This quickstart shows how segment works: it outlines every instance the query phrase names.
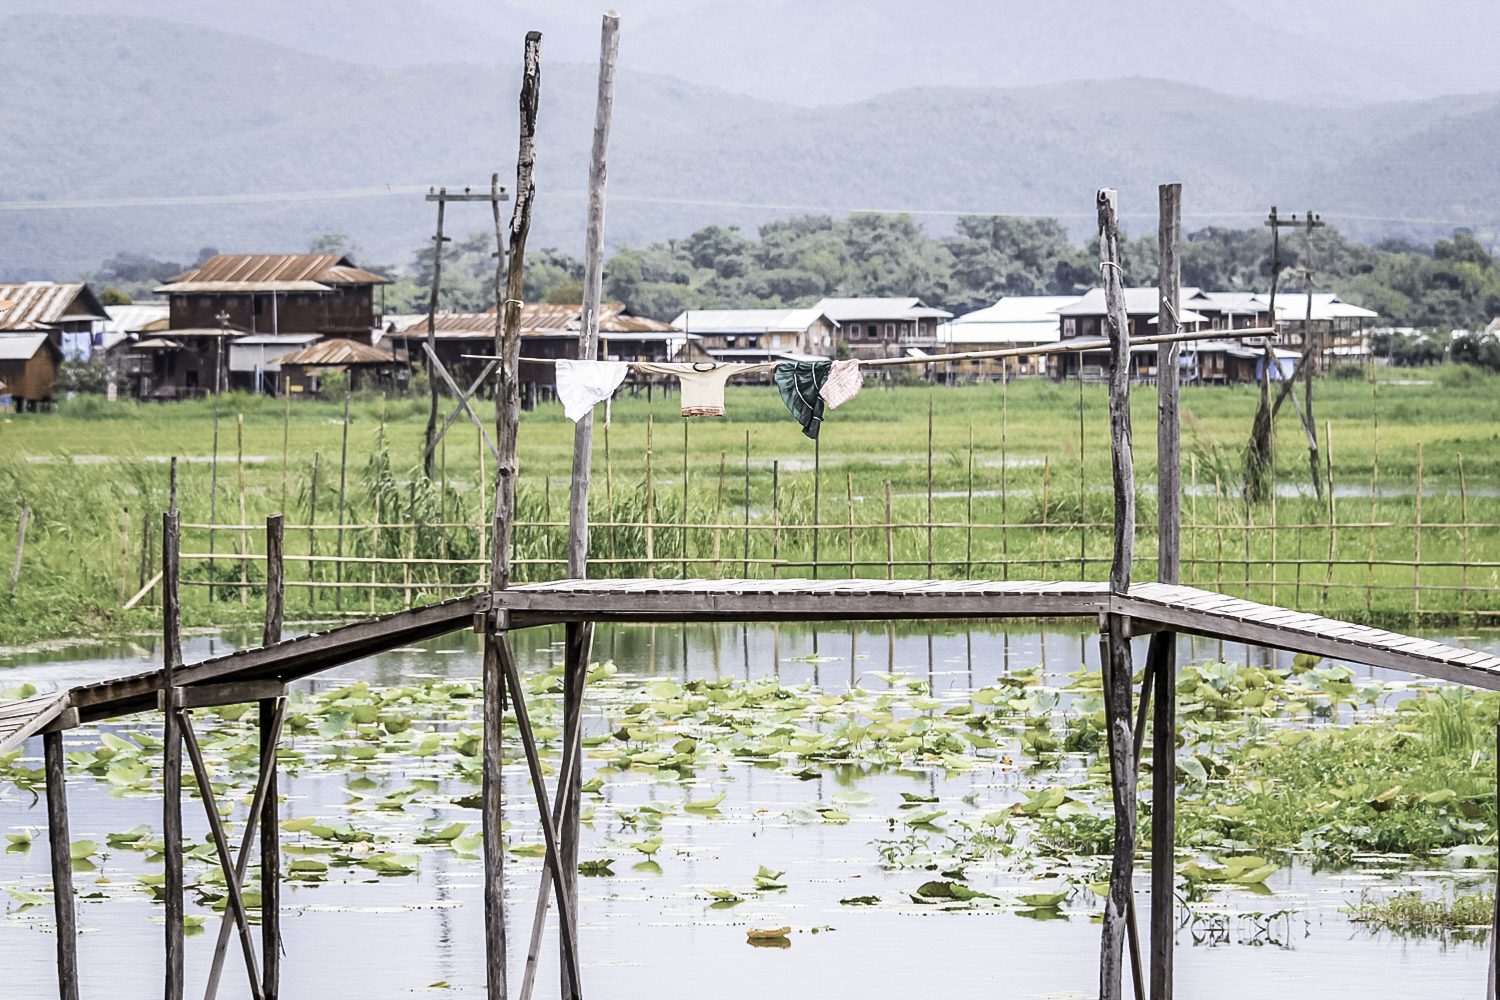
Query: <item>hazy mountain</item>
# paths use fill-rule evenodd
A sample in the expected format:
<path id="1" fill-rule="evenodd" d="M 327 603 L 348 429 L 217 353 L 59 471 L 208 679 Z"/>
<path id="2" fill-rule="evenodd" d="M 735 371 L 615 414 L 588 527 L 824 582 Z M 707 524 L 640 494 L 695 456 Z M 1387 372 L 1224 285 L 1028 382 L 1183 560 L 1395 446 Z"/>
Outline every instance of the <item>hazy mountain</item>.
<path id="1" fill-rule="evenodd" d="M 1286 211 L 1312 208 L 1361 239 L 1403 236 L 1425 241 L 1468 225 L 1489 244 L 1500 229 L 1500 93 L 1338 110 L 1234 97 L 1186 84 L 1144 79 L 1069 82 L 1015 89 L 929 88 L 903 90 L 848 104 L 808 108 L 754 99 L 663 75 L 621 71 L 611 152 L 609 240 L 612 245 L 682 235 L 710 221 L 752 227 L 786 215 L 868 208 L 915 211 L 931 232 L 948 233 L 955 213 L 1005 212 L 1059 216 L 1079 238 L 1089 230 L 1095 188 L 1115 185 L 1131 230 L 1154 229 L 1157 182 L 1182 180 L 1188 224 L 1255 225 L 1273 202 Z M 430 184 L 486 184 L 492 170 L 513 183 L 519 70 L 513 65 L 441 64 L 384 67 L 343 62 L 241 35 L 153 19 L 25 14 L 6 19 L 0 32 L 0 145 L 0 277 L 64 277 L 95 266 L 118 249 L 191 260 L 202 245 L 226 251 L 302 250 L 319 231 L 347 230 L 376 262 L 403 262 L 431 233 L 433 211 L 419 193 Z M 580 249 L 596 68 L 580 64 L 544 65 L 534 245 Z M 449 231 L 461 234 L 493 225 L 481 206 L 454 206 Z M 284 193 L 384 189 L 390 194 L 285 200 Z M 120 203 L 113 207 L 25 208 L 69 201 Z M 206 203 L 153 205 L 138 202 L 186 196 Z M 520 56 L 520 31 L 506 43 Z"/>

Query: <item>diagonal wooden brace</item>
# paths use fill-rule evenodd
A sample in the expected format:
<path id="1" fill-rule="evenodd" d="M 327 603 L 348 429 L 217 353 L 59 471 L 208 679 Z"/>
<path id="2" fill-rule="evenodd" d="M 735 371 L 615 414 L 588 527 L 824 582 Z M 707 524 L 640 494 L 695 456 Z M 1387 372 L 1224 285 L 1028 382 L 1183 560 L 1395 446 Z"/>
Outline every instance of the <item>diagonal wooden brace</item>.
<path id="1" fill-rule="evenodd" d="M 462 392 L 435 353 L 432 347 L 424 341 L 422 345 L 433 368 L 440 373 L 450 389 L 459 399 L 459 407 L 456 407 L 441 431 L 433 437 L 433 441 L 424 454 L 424 459 L 430 457 L 438 442 L 457 416 L 459 409 L 465 410 L 483 438 L 495 459 L 499 461 L 499 451 L 489 437 L 482 422 L 475 413 L 469 403 L 470 396 L 476 392 L 497 362 L 493 362 L 484 369 L 467 394 Z"/>
<path id="2" fill-rule="evenodd" d="M 255 790 L 234 870 L 234 883 L 243 886 L 257 830 L 257 823 L 262 813 L 273 773 L 273 767 L 262 767 Z M 213 957 L 205 1000 L 215 1000 L 218 985 L 235 919 L 233 915 L 226 911 L 221 926 Z M 273 748 L 278 744 L 284 721 L 287 703 L 286 698 L 279 698 L 277 704 L 270 741 Z M 275 762 L 273 749 L 271 760 Z M 263 928 L 266 923 L 263 913 Z"/>
<path id="3" fill-rule="evenodd" d="M 574 984 L 580 982 L 577 950 L 568 916 L 570 907 L 557 863 L 558 851 L 557 833 L 548 801 L 533 729 L 530 722 L 518 670 L 507 639 L 500 637 L 497 647 L 515 711 L 539 812 L 539 817 L 546 846 L 546 864 L 551 864 L 553 887 L 556 892 L 564 960 Z M 576 996 L 564 1000 L 577 1000 Z"/>
<path id="4" fill-rule="evenodd" d="M 226 879 L 228 896 L 228 910 L 232 912 L 238 926 L 253 998 L 262 1000 L 263 996 L 261 980 L 253 942 L 251 938 L 240 884 L 235 876 L 236 868 L 229 855 L 229 849 L 204 759 L 187 711 L 178 711 L 183 734 L 190 755 L 200 794 L 215 842 L 220 863 Z"/>

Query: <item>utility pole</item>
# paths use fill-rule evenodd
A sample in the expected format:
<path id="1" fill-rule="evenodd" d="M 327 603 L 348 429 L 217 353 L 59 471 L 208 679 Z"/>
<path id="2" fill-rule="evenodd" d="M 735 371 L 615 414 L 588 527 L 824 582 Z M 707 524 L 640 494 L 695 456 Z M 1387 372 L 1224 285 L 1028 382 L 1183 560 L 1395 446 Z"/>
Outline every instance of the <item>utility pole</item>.
<path id="1" fill-rule="evenodd" d="M 1266 339 L 1261 376 L 1261 402 L 1254 421 L 1246 464 L 1246 489 L 1251 500 L 1262 501 L 1268 498 L 1274 454 L 1272 427 L 1276 415 L 1295 384 L 1295 379 L 1283 379 L 1274 403 L 1270 399 L 1270 378 L 1272 366 L 1279 368 L 1273 336 Z M 1265 224 L 1272 229 L 1271 282 L 1269 301 L 1269 323 L 1274 330 L 1277 322 L 1275 307 L 1280 272 L 1285 267 L 1279 255 L 1279 232 L 1281 228 L 1304 228 L 1307 232 L 1309 256 L 1311 251 L 1311 230 L 1325 225 L 1317 215 L 1309 211 L 1305 220 L 1299 220 L 1294 213 L 1290 219 L 1281 219 L 1274 205 Z M 1311 369 L 1313 346 L 1310 327 L 1311 309 L 1311 276 L 1309 267 L 1307 311 L 1303 334 L 1302 355 L 1297 374 L 1304 374 L 1309 412 L 1311 403 Z M 1321 497 L 1321 483 L 1317 455 L 1316 433 L 1308 414 L 1298 413 L 1309 442 L 1315 492 Z"/>
<path id="2" fill-rule="evenodd" d="M 439 392 L 439 375 L 436 351 L 435 324 L 439 301 L 443 244 L 452 240 L 443 235 L 445 208 L 447 202 L 489 202 L 495 204 L 498 212 L 498 202 L 508 200 L 508 193 L 492 184 L 489 192 L 473 193 L 471 187 L 465 187 L 462 193 L 449 193 L 445 187 L 432 190 L 425 196 L 427 201 L 438 203 L 437 224 L 434 245 L 433 276 L 427 325 L 428 372 L 431 403 L 425 438 L 424 468 L 428 479 L 432 478 L 435 471 Z M 410 351 L 408 346 L 408 366 L 410 366 Z"/>

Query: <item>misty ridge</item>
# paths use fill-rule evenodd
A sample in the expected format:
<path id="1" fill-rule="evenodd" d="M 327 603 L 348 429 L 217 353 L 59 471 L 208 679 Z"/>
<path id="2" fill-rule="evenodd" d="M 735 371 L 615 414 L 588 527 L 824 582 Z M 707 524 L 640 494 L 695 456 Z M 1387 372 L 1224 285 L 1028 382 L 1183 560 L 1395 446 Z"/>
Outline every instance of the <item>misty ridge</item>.
<path id="1" fill-rule="evenodd" d="M 1467 230 L 1486 258 L 1500 231 L 1500 93 L 1336 109 L 1233 97 L 1185 84 L 1145 79 L 1073 82 L 1023 88 L 914 88 L 837 106 L 803 108 L 747 97 L 661 75 L 621 70 L 611 148 L 608 232 L 619 299 L 632 281 L 640 311 L 657 316 L 675 305 L 790 303 L 824 294 L 920 294 L 960 308 L 1067 284 L 1068 254 L 1087 256 L 1095 188 L 1117 187 L 1126 228 L 1137 234 L 1154 231 L 1158 182 L 1182 181 L 1188 230 L 1251 230 L 1275 203 L 1285 214 L 1312 208 L 1341 233 L 1349 273 L 1315 262 L 1328 281 L 1374 274 L 1380 241 L 1405 240 L 1431 262 L 1436 242 Z M 7 93 L 6 158 L 0 165 L 0 275 L 12 279 L 73 277 L 122 252 L 147 260 L 191 262 L 200 246 L 235 252 L 300 251 L 324 233 L 345 233 L 363 247 L 361 262 L 386 265 L 421 286 L 421 262 L 412 253 L 431 237 L 432 211 L 411 186 L 486 184 L 492 172 L 513 181 L 518 68 L 459 64 L 386 68 L 340 62 L 238 35 L 159 20 L 26 14 L 10 17 L 0 35 L 0 83 Z M 595 68 L 546 62 L 543 75 L 533 247 L 554 247 L 563 258 L 581 252 Z M 846 231 L 855 254 L 862 225 L 874 226 L 901 252 L 858 274 L 809 262 L 804 251 L 736 250 L 677 263 L 674 245 L 713 225 L 740 238 L 771 227 Z M 971 229 L 996 213 L 1026 216 L 1048 246 L 1045 267 L 986 260 Z M 1471 286 L 1461 308 L 1435 311 L 1386 296 L 1383 314 L 1416 322 L 1468 322 L 1488 307 Z M 1202 284 L 1250 289 L 1259 275 L 1249 234 L 1221 280 Z M 487 210 L 449 211 L 451 233 L 488 231 Z M 383 188 L 392 194 L 280 201 L 284 193 Z M 273 196 L 260 202 L 151 205 L 132 202 L 191 197 Z M 741 252 L 762 260 L 743 274 L 720 273 Z M 122 202 L 114 207 L 22 209 L 67 201 Z M 630 257 L 640 264 L 639 280 L 622 277 Z"/>

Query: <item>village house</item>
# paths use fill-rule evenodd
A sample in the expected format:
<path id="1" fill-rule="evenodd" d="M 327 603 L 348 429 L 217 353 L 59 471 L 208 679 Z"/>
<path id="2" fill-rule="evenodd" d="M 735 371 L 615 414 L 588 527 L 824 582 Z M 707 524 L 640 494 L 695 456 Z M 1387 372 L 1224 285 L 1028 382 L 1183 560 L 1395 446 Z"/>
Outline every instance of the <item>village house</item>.
<path id="1" fill-rule="evenodd" d="M 1334 293 L 1312 293 L 1310 305 L 1307 293 L 1277 293 L 1276 300 L 1277 325 L 1279 330 L 1277 343 L 1296 350 L 1300 355 L 1309 330 L 1314 338 L 1314 363 L 1316 372 L 1326 372 L 1332 364 L 1343 362 L 1366 363 L 1372 358 L 1369 325 L 1380 314 L 1339 300 Z M 1269 293 L 1259 293 L 1256 298 L 1264 309 L 1269 310 Z"/>
<path id="2" fill-rule="evenodd" d="M 941 343 L 939 326 L 942 322 L 953 318 L 953 313 L 927 306 L 920 298 L 824 298 L 811 307 L 834 322 L 839 330 L 839 339 L 848 345 L 851 357 L 866 360 L 932 353 Z"/>
<path id="3" fill-rule="evenodd" d="M 63 357 L 88 360 L 110 317 L 87 284 L 80 282 L 31 281 L 22 283 L 0 284 L 0 302 L 11 303 L 0 311 L 0 333 L 43 333 Z"/>
<path id="4" fill-rule="evenodd" d="M 762 363 L 780 359 L 824 358 L 833 356 L 837 325 L 816 308 L 792 309 L 687 310 L 681 313 L 673 320 L 672 326 L 701 339 L 701 347 L 713 360 L 749 363 Z"/>
<path id="5" fill-rule="evenodd" d="M 0 410 L 8 412 L 35 412 L 49 405 L 54 399 L 56 372 L 62 360 L 62 354 L 45 333 L 0 333 Z"/>
<path id="6" fill-rule="evenodd" d="M 637 361 L 710 360 L 697 346 L 698 338 L 660 321 L 633 315 L 619 303 L 601 303 L 599 356 L 601 360 Z M 446 370 L 466 390 L 487 363 L 473 356 L 493 356 L 497 314 L 492 310 L 482 313 L 438 312 L 434 318 L 435 351 Z M 537 303 L 523 305 L 520 320 L 521 354 L 523 358 L 576 358 L 582 311 L 581 305 Z M 417 315 L 391 322 L 381 338 L 408 372 L 414 367 L 425 367 L 423 343 L 427 336 L 427 316 Z M 522 361 L 518 375 L 523 389 L 523 404 L 532 407 L 539 395 L 550 395 L 555 385 L 555 366 Z"/>
<path id="7" fill-rule="evenodd" d="M 1107 313 L 1104 289 L 1093 289 L 1074 302 L 1059 308 L 1059 342 L 1074 339 L 1090 340 L 1108 337 L 1104 321 Z M 1082 352 L 1063 352 L 1049 356 L 1048 372 L 1055 379 L 1082 378 L 1087 381 L 1101 381 L 1106 378 L 1109 366 L 1108 350 Z M 1128 330 L 1131 339 L 1153 335 L 1157 329 L 1159 290 L 1154 287 L 1124 288 Z M 1133 378 L 1147 380 L 1156 378 L 1157 348 L 1153 345 L 1143 345 L 1131 349 L 1131 372 Z M 1195 330 L 1208 321 L 1206 317 L 1184 306 L 1196 289 L 1187 288 L 1179 298 L 1178 322 L 1184 332 Z"/>
<path id="8" fill-rule="evenodd" d="M 991 306 L 958 317 L 943 326 L 943 353 L 961 353 L 1041 346 L 1056 343 L 1061 336 L 1057 309 L 1078 301 L 1078 296 L 1006 296 Z M 1046 374 L 1045 355 L 1021 355 L 1012 357 L 968 360 L 950 363 L 953 375 L 959 380 L 997 378 L 1003 373 L 1010 377 Z"/>
<path id="9" fill-rule="evenodd" d="M 198 396 L 231 385 L 250 389 L 256 384 L 255 365 L 260 362 L 262 387 L 276 391 L 276 380 L 265 378 L 266 364 L 275 361 L 267 347 L 286 347 L 285 354 L 298 348 L 297 342 L 283 343 L 278 338 L 288 335 L 369 339 L 379 324 L 373 289 L 389 283 L 387 278 L 357 268 L 348 258 L 335 254 L 220 254 L 154 290 L 168 298 L 170 314 L 167 329 L 137 341 L 120 360 L 136 397 L 163 400 Z M 235 379 L 231 339 L 266 336 L 273 338 L 270 342 L 249 342 L 239 356 L 241 370 Z"/>
<path id="10" fill-rule="evenodd" d="M 279 376 L 282 391 L 294 397 L 312 398 L 331 374 L 343 374 L 347 376 L 345 387 L 349 392 L 391 390 L 396 386 L 399 365 L 391 352 L 354 339 L 337 338 L 322 341 L 278 358 Z"/>

